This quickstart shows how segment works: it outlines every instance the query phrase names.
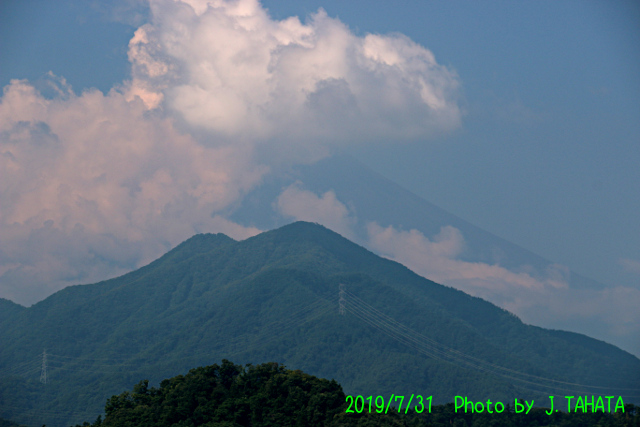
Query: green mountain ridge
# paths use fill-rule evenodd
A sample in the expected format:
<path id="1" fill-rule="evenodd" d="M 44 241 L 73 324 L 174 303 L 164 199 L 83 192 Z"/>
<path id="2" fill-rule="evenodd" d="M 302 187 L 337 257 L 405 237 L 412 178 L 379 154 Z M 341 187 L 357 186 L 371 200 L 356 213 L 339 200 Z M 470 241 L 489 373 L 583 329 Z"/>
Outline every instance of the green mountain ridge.
<path id="1" fill-rule="evenodd" d="M 4 298 L 0 298 L 0 323 L 6 319 L 16 315 L 21 311 L 26 308 L 22 306 Z"/>
<path id="2" fill-rule="evenodd" d="M 451 402 L 456 394 L 478 400 L 523 398 L 545 404 L 542 399 L 551 394 L 622 394 L 632 404 L 640 383 L 640 359 L 611 345 L 571 332 L 547 330 L 523 324 L 516 316 L 485 301 L 425 279 L 400 264 L 378 256 L 318 224 L 299 222 L 238 242 L 222 234 L 195 235 L 144 268 L 97 284 L 68 287 L 29 308 L 12 308 L 0 320 L 0 417 L 30 424 L 65 425 L 94 419 L 101 413 L 106 399 L 146 377 L 154 385 L 163 379 L 226 358 L 242 363 L 278 362 L 320 377 L 337 379 L 348 394 L 374 395 L 413 394 L 433 395 L 434 403 Z M 39 383 L 44 350 L 47 354 L 47 384 Z"/>

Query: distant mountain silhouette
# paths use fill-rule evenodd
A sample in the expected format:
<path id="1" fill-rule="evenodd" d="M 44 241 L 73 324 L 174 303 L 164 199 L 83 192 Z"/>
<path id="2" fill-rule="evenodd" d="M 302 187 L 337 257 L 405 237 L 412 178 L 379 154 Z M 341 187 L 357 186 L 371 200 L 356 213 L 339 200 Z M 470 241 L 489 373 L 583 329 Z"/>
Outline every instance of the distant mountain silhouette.
<path id="1" fill-rule="evenodd" d="M 360 238 L 366 240 L 363 224 L 374 220 L 382 226 L 395 225 L 407 230 L 416 228 L 429 237 L 436 235 L 441 227 L 449 225 L 459 229 L 465 237 L 466 248 L 460 259 L 475 262 L 498 263 L 505 268 L 519 269 L 526 264 L 543 273 L 553 262 L 545 258 L 476 226 L 414 194 L 347 155 L 336 155 L 309 165 L 298 165 L 287 172 L 268 176 L 262 185 L 254 189 L 233 212 L 232 217 L 244 224 L 253 224 L 262 229 L 271 229 L 283 226 L 291 221 L 273 213 L 273 202 L 285 188 L 300 181 L 304 188 L 320 195 L 328 191 L 334 191 L 339 200 L 353 206 L 357 215 L 358 223 L 354 227 Z M 601 289 L 605 285 L 571 271 L 569 283 L 575 289 Z"/>

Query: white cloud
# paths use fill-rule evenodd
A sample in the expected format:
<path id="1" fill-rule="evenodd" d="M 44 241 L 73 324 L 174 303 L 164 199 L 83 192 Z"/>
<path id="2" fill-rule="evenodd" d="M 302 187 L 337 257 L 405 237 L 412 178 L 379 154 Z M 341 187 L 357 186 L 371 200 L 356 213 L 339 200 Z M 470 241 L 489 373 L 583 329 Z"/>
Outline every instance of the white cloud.
<path id="1" fill-rule="evenodd" d="M 0 279 L 1 295 L 23 303 L 31 303 L 70 283 L 96 280 L 117 274 L 150 261 L 181 241 L 198 232 L 224 231 L 234 236 L 245 237 L 259 231 L 242 227 L 211 215 L 228 206 L 259 181 L 266 168 L 253 165 L 248 154 L 231 146 L 213 148 L 200 145 L 189 136 L 177 132 L 169 119 L 148 113 L 141 101 L 128 102 L 123 95 L 115 91 L 105 95 L 98 91 L 88 91 L 79 96 L 67 92 L 65 97 L 50 100 L 43 97 L 30 85 L 23 81 L 13 81 L 5 88 L 0 107 L 0 264 L 4 271 Z"/>
<path id="2" fill-rule="evenodd" d="M 431 240 L 418 230 L 398 231 L 392 226 L 384 228 L 374 222 L 370 222 L 367 226 L 370 244 L 374 249 L 395 259 L 420 274 L 437 282 L 457 287 L 473 295 L 495 300 L 496 294 L 500 294 L 502 299 L 506 296 L 504 292 L 509 290 L 519 292 L 524 289 L 532 291 L 542 291 L 547 288 L 563 288 L 567 286 L 566 282 L 556 273 L 553 279 L 541 281 L 526 273 L 515 273 L 500 266 L 477 262 L 460 261 L 456 258 L 464 251 L 464 238 L 459 230 L 450 226 L 442 227 L 440 233 Z"/>
<path id="3" fill-rule="evenodd" d="M 631 337 L 640 335 L 640 312 L 636 309 L 640 304 L 640 290 L 622 287 L 599 289 L 570 289 L 568 285 L 569 271 L 565 266 L 552 265 L 545 272 L 537 273 L 513 272 L 499 265 L 464 261 L 457 258 L 464 252 L 464 239 L 460 231 L 451 226 L 443 227 L 438 235 L 431 240 L 418 230 L 402 231 L 390 226 L 385 228 L 374 222 L 370 222 L 367 227 L 370 247 L 382 254 L 405 265 L 417 273 L 436 282 L 450 286 L 487 300 L 516 314 L 525 322 L 545 327 L 568 329 L 609 340 L 613 337 L 618 337 L 620 343 L 631 343 Z"/>
<path id="4" fill-rule="evenodd" d="M 329 191 L 319 197 L 313 192 L 301 189 L 298 184 L 294 184 L 285 189 L 280 195 L 276 202 L 276 207 L 279 213 L 299 220 L 319 223 L 349 239 L 353 240 L 354 236 L 353 227 L 356 221 L 354 216 L 350 213 L 348 208 L 342 203 L 337 198 L 333 191 Z"/>
<path id="5" fill-rule="evenodd" d="M 320 10 L 303 25 L 296 16 L 278 22 L 272 19 L 256 0 L 222 1 L 187 1 L 160 0 L 151 3 L 152 21 L 138 30 L 129 47 L 129 56 L 133 66 L 133 88 L 141 93 L 150 105 L 157 105 L 157 100 L 164 97 L 167 108 L 182 117 L 189 125 L 206 129 L 233 140 L 239 138 L 285 144 L 289 153 L 294 146 L 307 151 L 306 145 L 346 143 L 350 141 L 383 141 L 421 138 L 456 127 L 461 120 L 457 101 L 458 80 L 455 73 L 438 64 L 430 51 L 399 34 L 355 36 L 346 25 Z M 156 100 L 149 100 L 153 91 Z"/>
<path id="6" fill-rule="evenodd" d="M 233 223 L 224 217 L 273 165 L 283 160 L 310 161 L 327 154 L 335 143 L 397 141 L 427 137 L 457 127 L 461 116 L 457 105 L 458 79 L 455 73 L 437 64 L 431 52 L 401 35 L 356 37 L 343 23 L 320 10 L 303 25 L 296 16 L 277 22 L 256 0 L 152 0 L 150 22 L 137 29 L 128 46 L 133 77 L 105 94 L 93 89 L 77 96 L 62 80 L 52 87 L 53 98 L 43 96 L 25 81 L 14 81 L 4 89 L 0 104 L 0 296 L 28 305 L 67 285 L 97 281 L 126 272 L 153 259 L 196 232 L 223 232 L 240 239 L 260 231 Z M 351 237 L 349 211 L 329 192 L 318 198 L 293 187 L 280 195 L 282 213 L 322 222 Z M 304 203 L 317 208 L 314 213 Z"/>

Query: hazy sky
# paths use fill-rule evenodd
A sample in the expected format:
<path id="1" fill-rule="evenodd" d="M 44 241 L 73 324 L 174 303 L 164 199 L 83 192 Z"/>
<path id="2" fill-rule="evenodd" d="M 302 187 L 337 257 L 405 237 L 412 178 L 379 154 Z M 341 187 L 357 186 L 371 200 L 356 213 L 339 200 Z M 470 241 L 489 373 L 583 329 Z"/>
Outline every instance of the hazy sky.
<path id="1" fill-rule="evenodd" d="M 345 151 L 418 195 L 483 228 L 606 285 L 640 289 L 640 5 L 634 1 L 493 1 L 297 1 L 217 2 L 219 13 L 209 13 L 195 0 L 191 8 L 179 7 L 172 1 L 146 1 L 113 1 L 7 1 L 0 3 L 0 83 L 4 88 L 0 117 L 0 295 L 29 305 L 68 283 L 86 283 L 124 272 L 147 262 L 195 232 L 221 231 L 241 239 L 260 230 L 227 220 L 223 214 L 282 162 L 310 162 L 336 150 Z M 26 291 L 25 282 L 52 283 Z M 268 162 L 259 156 L 271 152 Z"/>

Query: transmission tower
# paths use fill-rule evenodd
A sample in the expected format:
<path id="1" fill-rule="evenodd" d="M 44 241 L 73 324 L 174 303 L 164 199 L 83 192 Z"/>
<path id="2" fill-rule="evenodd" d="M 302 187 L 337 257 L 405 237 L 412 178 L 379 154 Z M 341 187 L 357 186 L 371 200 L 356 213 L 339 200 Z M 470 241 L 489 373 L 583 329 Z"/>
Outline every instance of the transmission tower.
<path id="1" fill-rule="evenodd" d="M 341 284 L 339 286 L 340 289 L 339 294 L 339 313 L 340 315 L 344 315 L 346 311 L 345 308 L 345 301 L 346 303 L 344 286 L 345 285 Z"/>
<path id="2" fill-rule="evenodd" d="M 42 366 L 41 370 L 40 381 L 41 383 L 46 384 L 47 382 L 47 359 L 46 348 L 43 352 Z"/>

